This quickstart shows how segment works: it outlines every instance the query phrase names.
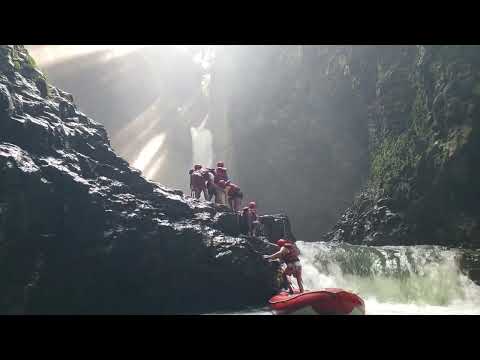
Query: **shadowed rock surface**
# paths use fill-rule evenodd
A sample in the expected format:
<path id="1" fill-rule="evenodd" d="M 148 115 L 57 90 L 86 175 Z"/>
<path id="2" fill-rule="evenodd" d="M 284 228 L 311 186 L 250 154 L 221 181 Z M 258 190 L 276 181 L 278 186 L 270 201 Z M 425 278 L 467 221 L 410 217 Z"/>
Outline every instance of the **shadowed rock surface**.
<path id="1" fill-rule="evenodd" d="M 23 46 L 2 45 L 0 49 L 0 313 L 96 314 L 191 313 L 264 304 L 269 297 L 277 291 L 277 264 L 264 261 L 261 254 L 272 253 L 277 247 L 270 243 L 287 229 L 287 235 L 293 239 L 288 221 L 284 215 L 262 219 L 265 236 L 250 239 L 240 235 L 240 223 L 232 213 L 219 212 L 213 204 L 184 197 L 181 191 L 170 189 L 144 179 L 139 172 L 112 151 L 105 129 L 76 108 L 72 95 L 49 85 Z"/>

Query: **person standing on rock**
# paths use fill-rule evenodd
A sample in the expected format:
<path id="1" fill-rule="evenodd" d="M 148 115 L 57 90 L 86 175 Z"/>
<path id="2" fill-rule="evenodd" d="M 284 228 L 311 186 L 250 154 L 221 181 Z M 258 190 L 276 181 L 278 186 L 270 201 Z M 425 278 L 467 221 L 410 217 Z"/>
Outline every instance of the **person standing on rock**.
<path id="1" fill-rule="evenodd" d="M 228 181 L 229 179 L 227 172 L 227 168 L 224 166 L 224 162 L 223 161 L 219 161 L 218 163 L 217 161 L 217 166 L 215 170 L 215 183 L 217 183 L 221 180 Z"/>
<path id="2" fill-rule="evenodd" d="M 208 168 L 203 171 L 203 172 L 206 183 L 207 189 L 208 199 L 206 198 L 207 201 L 211 201 L 211 200 L 216 193 L 216 186 L 214 182 L 214 178 L 215 170 L 213 169 Z"/>
<path id="3" fill-rule="evenodd" d="M 292 276 L 292 275 L 296 278 L 300 293 L 304 292 L 302 277 L 302 269 L 299 258 L 300 251 L 295 244 L 287 240 L 283 239 L 279 239 L 276 244 L 280 247 L 279 251 L 271 255 L 264 255 L 264 258 L 270 260 L 279 259 L 286 264 L 286 268 L 283 270 L 282 277 L 284 281 L 288 286 L 290 294 L 294 293 L 291 283 L 288 279 L 288 276 Z"/>
<path id="4" fill-rule="evenodd" d="M 242 215 L 244 218 L 247 225 L 248 230 L 247 231 L 248 236 L 252 237 L 256 234 L 256 230 L 259 223 L 258 220 L 256 212 L 256 203 L 254 202 L 250 202 L 248 206 L 243 209 Z"/>
<path id="5" fill-rule="evenodd" d="M 223 191 L 225 195 L 228 200 L 228 203 L 231 209 L 236 212 L 240 210 L 241 202 L 243 197 L 243 193 L 241 191 L 239 186 L 229 181 L 220 180 L 219 182 L 219 186 Z"/>
<path id="6" fill-rule="evenodd" d="M 200 199 L 201 194 L 203 191 L 205 199 L 207 200 L 208 196 L 207 192 L 206 181 L 204 177 L 204 175 L 201 170 L 202 169 L 202 165 L 195 165 L 193 170 L 190 170 L 190 187 L 194 197 L 197 199 Z"/>
<path id="7" fill-rule="evenodd" d="M 214 184 L 216 189 L 215 198 L 215 202 L 219 204 L 226 205 L 226 200 L 224 190 L 219 184 L 219 182 L 223 180 L 223 181 L 227 182 L 229 180 L 227 172 L 227 170 L 224 165 L 224 161 L 221 161 L 217 162 L 217 167 L 214 172 Z"/>

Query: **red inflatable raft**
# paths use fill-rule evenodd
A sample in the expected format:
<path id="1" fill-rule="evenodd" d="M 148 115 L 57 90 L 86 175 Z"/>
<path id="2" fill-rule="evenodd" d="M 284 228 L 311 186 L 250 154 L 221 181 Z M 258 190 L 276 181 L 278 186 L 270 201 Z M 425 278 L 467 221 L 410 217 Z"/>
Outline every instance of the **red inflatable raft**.
<path id="1" fill-rule="evenodd" d="M 287 292 L 283 292 L 273 297 L 269 301 L 270 306 L 277 315 L 365 315 L 365 307 L 364 302 L 360 297 L 355 294 L 342 289 L 334 288 L 326 288 L 321 290 L 311 291 L 306 291 L 303 293 L 296 292 L 292 295 Z"/>

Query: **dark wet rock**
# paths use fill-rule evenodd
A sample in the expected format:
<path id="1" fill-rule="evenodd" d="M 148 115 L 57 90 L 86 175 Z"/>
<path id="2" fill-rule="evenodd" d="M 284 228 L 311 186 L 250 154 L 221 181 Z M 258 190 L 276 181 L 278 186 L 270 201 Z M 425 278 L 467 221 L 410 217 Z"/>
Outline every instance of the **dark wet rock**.
<path id="1" fill-rule="evenodd" d="M 278 250 L 272 242 L 282 235 L 293 238 L 287 216 L 261 216 L 262 230 L 258 237 L 249 238 L 242 234 L 237 215 L 211 203 L 185 197 L 182 192 L 148 181 L 112 150 L 105 129 L 77 109 L 71 95 L 39 81 L 39 73 L 30 69 L 28 55 L 22 46 L 0 46 L 0 313 L 96 313 L 192 313 L 239 307 L 264 305 L 268 298 L 278 290 L 277 277 L 278 264 L 265 261 L 262 256 Z"/>
<path id="2" fill-rule="evenodd" d="M 480 285 L 480 251 L 464 250 L 461 255 L 459 263 L 462 270 L 465 273 L 478 285 Z"/>
<path id="3" fill-rule="evenodd" d="M 35 83 L 40 93 L 40 96 L 43 98 L 47 98 L 48 94 L 48 86 L 46 81 L 42 78 L 38 78 Z"/>
<path id="4" fill-rule="evenodd" d="M 259 217 L 259 221 L 262 226 L 262 230 L 267 238 L 272 242 L 276 242 L 278 239 L 282 238 L 294 241 L 297 241 L 291 230 L 291 226 L 288 217 L 282 214 L 276 215 L 264 215 Z"/>
<path id="5" fill-rule="evenodd" d="M 282 238 L 297 241 L 291 230 L 290 222 L 287 216 L 282 214 L 278 214 L 276 215 L 265 215 L 259 216 L 259 220 L 260 226 L 258 230 L 258 234 L 255 238 L 263 239 L 267 241 L 271 244 L 274 244 L 278 239 Z M 225 212 L 217 212 L 213 218 L 215 228 L 231 236 L 247 235 L 248 230 L 245 220 L 240 213 L 235 213 L 231 211 L 227 211 Z"/>
<path id="6" fill-rule="evenodd" d="M 1 84 L 0 85 L 0 118 L 5 118 L 9 117 L 12 113 L 14 108 L 10 93 L 8 89 L 5 85 Z"/>
<path id="7" fill-rule="evenodd" d="M 353 244 L 375 245 L 378 246 L 385 245 L 404 244 L 409 233 L 402 214 L 394 212 L 386 205 L 382 205 L 389 203 L 388 199 L 384 199 L 376 203 L 384 206 L 373 205 L 373 208 L 368 207 L 362 202 L 358 202 L 344 213 L 331 232 L 328 233 L 323 236 L 323 241 L 346 242 Z"/>
<path id="8" fill-rule="evenodd" d="M 217 213 L 214 218 L 215 226 L 218 229 L 224 232 L 228 235 L 232 236 L 236 236 L 240 235 L 241 231 L 241 218 L 240 214 L 232 212 L 225 212 L 221 213 Z"/>

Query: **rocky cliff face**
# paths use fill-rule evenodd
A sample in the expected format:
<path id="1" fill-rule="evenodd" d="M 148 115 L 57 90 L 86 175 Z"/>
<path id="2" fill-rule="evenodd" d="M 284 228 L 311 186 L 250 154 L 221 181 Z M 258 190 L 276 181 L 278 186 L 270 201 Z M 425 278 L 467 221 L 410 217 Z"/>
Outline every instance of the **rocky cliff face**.
<path id="1" fill-rule="evenodd" d="M 369 106 L 368 116 L 370 155 L 370 174 L 368 183 L 352 205 L 343 215 L 332 231 L 323 239 L 375 245 L 396 244 L 437 244 L 478 248 L 480 244 L 480 189 L 478 185 L 480 152 L 480 46 L 388 46 L 367 49 L 375 69 L 374 76 L 366 76 L 365 72 L 357 68 L 353 73 L 353 78 L 362 76 L 366 80 L 360 83 L 359 90 L 363 94 L 374 93 L 366 102 Z M 346 65 L 359 63 L 359 58 L 351 55 Z"/>
<path id="2" fill-rule="evenodd" d="M 288 219 L 279 215 L 263 218 L 265 236 L 249 239 L 241 235 L 240 223 L 235 215 L 220 211 L 211 204 L 184 197 L 182 193 L 145 180 L 140 173 L 112 151 L 107 134 L 103 127 L 78 110 L 71 95 L 50 85 L 39 71 L 23 46 L 4 46 L 0 47 L 0 313 L 190 313 L 264 303 L 277 289 L 276 265 L 265 262 L 260 255 L 271 252 L 277 248 L 269 242 L 284 234 L 292 238 Z"/>

